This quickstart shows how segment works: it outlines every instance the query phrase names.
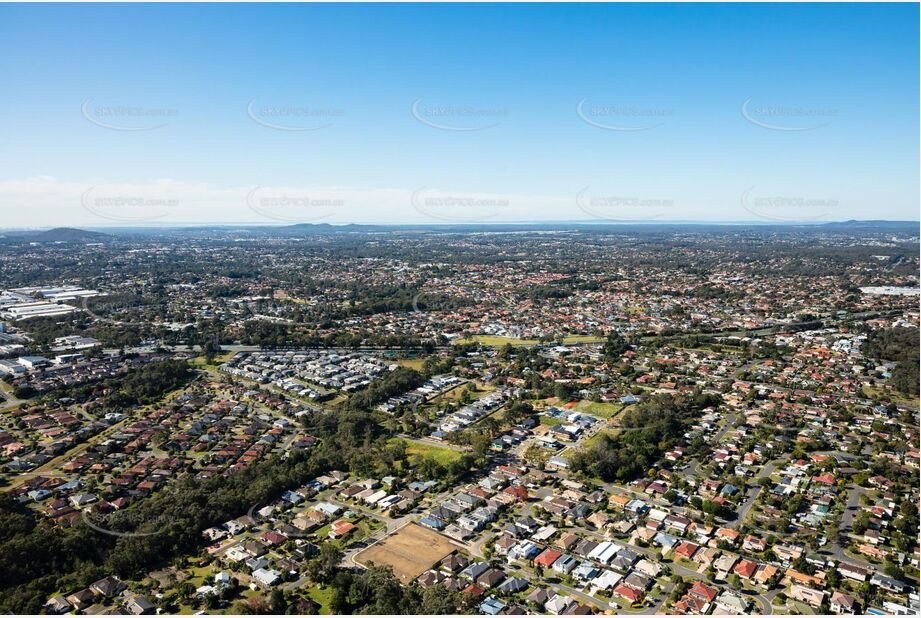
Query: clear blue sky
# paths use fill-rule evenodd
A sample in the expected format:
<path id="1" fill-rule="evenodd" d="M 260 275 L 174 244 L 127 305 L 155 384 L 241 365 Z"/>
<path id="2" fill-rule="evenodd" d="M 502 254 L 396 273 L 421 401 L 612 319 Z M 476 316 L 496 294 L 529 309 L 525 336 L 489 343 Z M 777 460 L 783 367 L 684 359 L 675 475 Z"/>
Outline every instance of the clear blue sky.
<path id="1" fill-rule="evenodd" d="M 0 203 L 4 226 L 115 225 L 121 222 L 391 222 L 556 220 L 784 220 L 919 219 L 919 49 L 917 4 L 597 5 L 1 5 L 0 15 Z"/>

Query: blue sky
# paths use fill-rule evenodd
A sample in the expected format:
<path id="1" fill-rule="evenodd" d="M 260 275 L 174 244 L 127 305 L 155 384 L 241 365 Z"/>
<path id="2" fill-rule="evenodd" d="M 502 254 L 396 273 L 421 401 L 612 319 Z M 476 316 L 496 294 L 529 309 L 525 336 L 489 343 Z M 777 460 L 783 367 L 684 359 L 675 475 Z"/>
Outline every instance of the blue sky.
<path id="1" fill-rule="evenodd" d="M 919 219 L 919 71 L 918 6 L 909 4 L 585 5 L 161 5 L 0 5 L 0 201 L 4 227 L 194 223 L 368 222 L 375 223 L 566 220 L 824 221 L 850 219 Z"/>

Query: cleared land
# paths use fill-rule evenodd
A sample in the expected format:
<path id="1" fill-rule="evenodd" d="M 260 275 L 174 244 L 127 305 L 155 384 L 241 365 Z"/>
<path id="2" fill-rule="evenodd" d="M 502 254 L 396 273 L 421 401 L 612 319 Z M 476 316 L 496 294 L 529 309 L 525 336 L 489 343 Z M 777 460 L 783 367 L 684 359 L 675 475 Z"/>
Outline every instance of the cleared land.
<path id="1" fill-rule="evenodd" d="M 189 364 L 198 368 L 216 368 L 222 363 L 226 362 L 234 357 L 236 353 L 234 352 L 227 352 L 222 354 L 216 355 L 213 362 L 209 364 L 204 356 L 197 356 L 189 360 Z"/>
<path id="2" fill-rule="evenodd" d="M 376 565 L 389 565 L 398 579 L 405 584 L 412 581 L 439 561 L 454 551 L 456 547 L 446 538 L 435 532 L 412 522 L 356 555 L 354 560 L 363 566 Z"/>
<path id="3" fill-rule="evenodd" d="M 625 407 L 619 403 L 596 402 L 584 400 L 579 402 L 575 408 L 578 411 L 593 415 L 597 417 L 607 419 L 619 413 Z"/>
<path id="4" fill-rule="evenodd" d="M 447 465 L 458 459 L 462 456 L 461 452 L 449 448 L 418 442 L 404 440 L 407 446 L 406 451 L 412 460 L 417 460 L 421 457 L 431 457 L 443 465 Z"/>
<path id="5" fill-rule="evenodd" d="M 528 338 L 522 339 L 513 337 L 492 335 L 474 335 L 476 336 L 456 340 L 457 344 L 478 343 L 485 346 L 499 347 L 509 344 L 513 346 L 532 346 L 540 343 L 540 339 Z M 560 340 L 563 344 L 590 343 L 603 343 L 605 338 L 586 335 L 572 335 L 564 337 Z"/>
<path id="6" fill-rule="evenodd" d="M 871 386 L 865 383 L 861 388 L 865 396 L 882 401 L 890 400 L 894 403 L 904 405 L 908 405 L 917 407 L 919 404 L 919 399 L 915 398 L 913 399 L 908 396 L 898 392 L 893 389 L 885 389 L 878 386 Z"/>
<path id="7" fill-rule="evenodd" d="M 401 366 L 402 366 L 411 368 L 421 372 L 425 359 L 423 358 L 414 358 L 412 359 L 399 359 L 395 362 Z"/>

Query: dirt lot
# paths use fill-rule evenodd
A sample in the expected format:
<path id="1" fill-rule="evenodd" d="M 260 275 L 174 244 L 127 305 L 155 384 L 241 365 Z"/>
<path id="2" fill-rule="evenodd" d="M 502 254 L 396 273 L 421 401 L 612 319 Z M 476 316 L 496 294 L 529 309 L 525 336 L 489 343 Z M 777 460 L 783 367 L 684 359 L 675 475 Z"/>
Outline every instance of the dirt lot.
<path id="1" fill-rule="evenodd" d="M 451 541 L 434 531 L 414 523 L 412 523 L 400 529 L 395 533 L 355 555 L 355 561 L 362 565 L 367 566 L 372 563 L 376 565 L 389 565 L 401 582 L 405 584 L 413 580 L 457 548 Z"/>

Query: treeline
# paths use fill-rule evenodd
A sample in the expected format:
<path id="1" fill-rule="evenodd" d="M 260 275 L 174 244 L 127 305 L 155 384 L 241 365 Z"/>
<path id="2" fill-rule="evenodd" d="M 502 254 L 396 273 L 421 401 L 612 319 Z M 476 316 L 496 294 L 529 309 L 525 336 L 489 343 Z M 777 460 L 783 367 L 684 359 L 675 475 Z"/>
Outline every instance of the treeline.
<path id="1" fill-rule="evenodd" d="M 624 353 L 631 349 L 629 344 L 625 338 L 619 333 L 615 331 L 611 331 L 606 338 L 602 349 L 602 353 L 607 363 L 615 364 L 620 361 Z"/>
<path id="2" fill-rule="evenodd" d="M 53 340 L 59 337 L 78 333 L 86 328 L 88 321 L 83 313 L 77 312 L 69 315 L 50 317 L 37 317 L 20 322 L 20 325 L 27 329 L 32 342 L 29 347 L 37 351 L 50 350 Z"/>
<path id="3" fill-rule="evenodd" d="M 245 285 L 216 285 L 210 287 L 207 292 L 207 296 L 214 298 L 232 298 L 248 294 L 249 290 Z"/>
<path id="4" fill-rule="evenodd" d="M 473 595 L 449 590 L 441 584 L 423 589 L 416 581 L 402 587 L 389 566 L 373 566 L 359 573 L 338 568 L 342 555 L 338 550 L 326 551 L 333 545 L 323 544 L 320 550 L 321 555 L 310 562 L 311 579 L 329 585 L 332 592 L 328 607 L 332 613 L 340 615 L 393 615 L 397 614 L 434 615 L 472 613 L 477 601 Z M 322 607 L 302 588 L 287 590 L 276 586 L 268 596 L 257 596 L 234 603 L 230 610 L 232 614 L 247 615 L 317 615 Z"/>
<path id="5" fill-rule="evenodd" d="M 864 345 L 864 354 L 868 357 L 881 361 L 895 361 L 897 365 L 892 372 L 891 383 L 897 391 L 916 397 L 919 395 L 919 328 L 894 327 L 872 331 Z"/>
<path id="6" fill-rule="evenodd" d="M 570 297 L 572 294 L 571 289 L 558 283 L 557 285 L 538 285 L 532 286 L 523 290 L 518 290 L 518 293 L 529 298 L 533 301 L 538 301 L 548 299 L 561 299 Z"/>
<path id="7" fill-rule="evenodd" d="M 186 385 L 196 374 L 185 360 L 164 360 L 153 362 L 133 369 L 127 373 L 87 384 L 55 391 L 51 394 L 53 398 L 69 397 L 81 403 L 92 401 L 95 406 L 103 408 L 128 408 L 138 405 L 148 405 L 158 400 L 168 392 Z"/>
<path id="8" fill-rule="evenodd" d="M 456 309 L 466 304 L 462 299 L 434 293 L 427 293 L 424 289 L 402 285 L 382 285 L 370 286 L 363 283 L 353 283 L 346 288 L 349 293 L 349 303 L 344 309 L 345 315 L 340 317 L 360 315 L 371 315 L 381 313 Z"/>
<path id="9" fill-rule="evenodd" d="M 744 293 L 734 289 L 706 284 L 684 291 L 686 296 L 703 299 L 736 300 L 744 297 Z"/>
<path id="10" fill-rule="evenodd" d="M 351 395 L 348 401 L 348 406 L 355 409 L 370 408 L 390 398 L 410 391 L 422 385 L 425 378 L 417 371 L 408 367 L 398 367 L 398 368 L 375 381 L 366 389 Z"/>
<path id="11" fill-rule="evenodd" d="M 384 615 L 438 615 L 464 613 L 471 613 L 475 604 L 473 597 L 457 591 L 450 591 L 440 584 L 425 590 L 416 584 L 403 587 L 394 575 L 390 567 L 373 566 L 364 572 L 358 573 L 340 570 L 335 577 L 333 584 L 333 593 L 330 606 L 332 613 L 340 615 L 361 614 Z"/>
<path id="12" fill-rule="evenodd" d="M 607 481 L 630 481 L 645 475 L 654 464 L 659 461 L 664 453 L 683 442 L 683 435 L 705 407 L 718 405 L 719 397 L 699 393 L 692 396 L 677 397 L 669 395 L 657 395 L 624 414 L 618 434 L 602 433 L 591 445 L 576 451 L 570 460 L 570 465 L 575 471 Z"/>
<path id="13" fill-rule="evenodd" d="M 60 318 L 33 318 L 20 324 L 29 331 L 32 341 L 28 348 L 38 353 L 45 354 L 50 352 L 54 339 L 65 336 L 78 335 L 97 338 L 103 346 L 119 348 L 139 345 L 144 338 L 154 335 L 154 331 L 145 327 L 141 324 L 92 322 L 83 314 L 78 313 Z"/>
<path id="14" fill-rule="evenodd" d="M 415 348 L 432 349 L 434 344 L 416 336 L 392 334 L 377 334 L 365 330 L 350 332 L 341 331 L 320 335 L 313 331 L 304 329 L 302 325 L 293 325 L 271 322 L 267 320 L 251 320 L 246 323 L 240 341 L 246 345 L 257 345 L 266 349 L 287 347 L 330 348 L 384 347 L 395 348 Z"/>

